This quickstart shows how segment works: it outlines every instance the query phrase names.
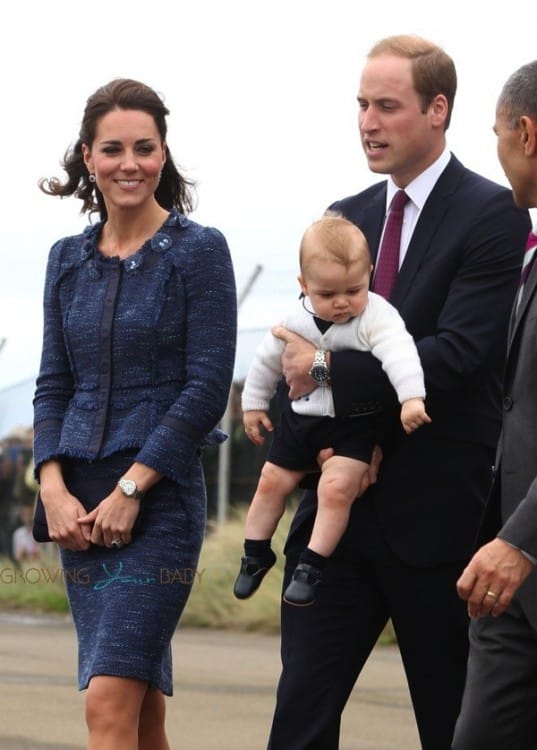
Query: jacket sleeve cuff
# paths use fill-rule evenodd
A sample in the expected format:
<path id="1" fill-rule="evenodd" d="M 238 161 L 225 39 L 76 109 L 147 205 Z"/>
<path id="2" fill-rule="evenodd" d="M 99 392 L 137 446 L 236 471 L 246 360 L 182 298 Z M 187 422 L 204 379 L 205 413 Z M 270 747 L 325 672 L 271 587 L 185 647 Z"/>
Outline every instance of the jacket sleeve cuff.
<path id="1" fill-rule="evenodd" d="M 503 541 L 514 549 L 518 550 L 520 553 L 534 565 L 537 565 L 537 558 L 532 555 L 529 553 L 504 539 Z"/>
<path id="2" fill-rule="evenodd" d="M 499 538 L 533 557 L 537 558 L 537 480 L 534 480 L 529 489 L 528 493 L 512 514 L 505 522 L 502 528 L 498 534 Z"/>
<path id="3" fill-rule="evenodd" d="M 39 473 L 40 467 L 45 461 L 57 458 L 62 423 L 61 420 L 51 419 L 47 419 L 38 423 L 34 428 L 34 445 L 33 449 L 34 457 L 34 477 L 39 482 Z"/>
<path id="4" fill-rule="evenodd" d="M 136 460 L 154 469 L 177 483 L 183 481 L 194 458 L 199 453 L 201 444 L 206 442 L 209 437 L 201 433 L 185 420 L 167 415 L 152 433 L 138 454 Z M 214 435 L 217 442 L 219 437 Z"/>

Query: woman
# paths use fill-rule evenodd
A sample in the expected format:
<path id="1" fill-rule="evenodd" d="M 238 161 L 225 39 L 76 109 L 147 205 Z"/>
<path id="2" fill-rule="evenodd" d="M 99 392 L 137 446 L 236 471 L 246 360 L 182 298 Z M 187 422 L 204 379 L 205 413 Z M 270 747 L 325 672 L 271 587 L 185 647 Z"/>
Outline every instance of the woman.
<path id="1" fill-rule="evenodd" d="M 46 194 L 81 198 L 85 212 L 99 211 L 101 220 L 77 236 L 61 239 L 51 249 L 45 281 L 43 350 L 35 397 L 35 464 L 50 537 L 59 544 L 69 599 L 79 643 L 79 689 L 87 688 L 86 711 L 90 750 L 168 750 L 164 727 L 164 695 L 172 695 L 171 639 L 186 601 L 197 563 L 205 526 L 205 490 L 199 456 L 201 444 L 219 439 L 215 426 L 224 411 L 232 375 L 236 329 L 236 298 L 232 266 L 226 241 L 218 231 L 195 224 L 183 215 L 191 207 L 190 184 L 178 173 L 166 143 L 166 107 L 156 92 L 139 82 L 120 79 L 105 85 L 88 99 L 78 141 L 65 157 L 66 183 L 55 178 L 39 181 Z"/>

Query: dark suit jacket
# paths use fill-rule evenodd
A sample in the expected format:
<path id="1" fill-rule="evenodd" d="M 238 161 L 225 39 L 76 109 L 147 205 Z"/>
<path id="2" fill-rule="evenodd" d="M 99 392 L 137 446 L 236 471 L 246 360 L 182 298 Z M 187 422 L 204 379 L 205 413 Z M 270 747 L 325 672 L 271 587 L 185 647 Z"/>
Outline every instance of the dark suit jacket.
<path id="1" fill-rule="evenodd" d="M 529 216 L 513 204 L 511 192 L 466 169 L 453 155 L 421 212 L 390 300 L 399 310 L 417 344 L 425 374 L 427 393 L 426 405 L 433 422 L 407 438 L 399 425 L 398 407 L 394 412 L 378 484 L 354 504 L 350 526 L 338 552 L 351 552 L 357 530 L 369 504 L 377 517 L 385 540 L 398 558 L 413 565 L 429 565 L 468 558 L 473 548 L 486 497 L 500 425 L 501 384 L 509 316 L 519 276 L 523 250 L 530 227 Z M 337 414 L 359 414 L 370 401 L 382 402 L 386 411 L 394 395 L 378 362 L 368 353 L 345 352 L 332 355 L 331 376 Z M 330 206 L 357 224 L 366 236 L 375 263 L 386 207 L 386 181 Z M 290 539 L 308 522 L 315 509 L 314 493 L 306 493 L 293 524 Z M 434 467 L 441 454 L 443 471 L 441 482 Z M 463 466 L 467 452 L 472 465 Z M 481 458 L 474 470 L 476 451 Z"/>
<path id="2" fill-rule="evenodd" d="M 504 386 L 503 405 L 503 425 L 497 453 L 496 470 L 492 491 L 480 535 L 479 544 L 484 543 L 497 534 L 502 538 L 526 551 L 537 558 L 537 265 L 535 263 L 527 280 L 518 315 L 514 310 L 511 322 Z M 532 625 L 537 629 L 537 575 L 534 571 L 515 596 Z"/>

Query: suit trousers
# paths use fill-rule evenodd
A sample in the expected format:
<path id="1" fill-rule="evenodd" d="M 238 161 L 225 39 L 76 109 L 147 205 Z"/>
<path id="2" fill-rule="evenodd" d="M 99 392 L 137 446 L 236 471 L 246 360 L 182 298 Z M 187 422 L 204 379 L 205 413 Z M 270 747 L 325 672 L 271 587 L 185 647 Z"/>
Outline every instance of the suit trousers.
<path id="1" fill-rule="evenodd" d="M 282 674 L 278 688 L 277 701 L 268 750 L 335 750 L 339 747 L 340 717 L 359 674 L 388 620 L 392 619 L 408 681 L 423 750 L 449 750 L 454 725 L 460 709 L 468 650 L 466 605 L 456 596 L 455 584 L 465 564 L 458 562 L 422 568 L 405 565 L 395 560 L 381 538 L 373 539 L 369 528 L 369 536 L 375 556 L 355 560 L 353 564 L 334 556 L 329 559 L 315 605 L 301 608 L 282 603 Z M 288 553 L 284 587 L 290 579 L 298 558 Z"/>
<path id="2" fill-rule="evenodd" d="M 536 750 L 537 743 L 537 633 L 530 625 L 515 601 L 506 613 L 498 618 L 488 617 L 472 621 L 470 628 L 470 651 L 467 680 L 461 711 L 456 727 L 452 750 Z"/>
<path id="3" fill-rule="evenodd" d="M 348 528 L 333 555 L 328 560 L 314 605 L 300 609 L 282 602 L 282 669 L 268 750 L 338 750 L 340 717 L 359 674 L 387 621 L 391 617 L 404 666 L 423 750 L 449 750 L 463 694 L 468 652 L 468 618 L 465 603 L 457 595 L 456 582 L 469 558 L 490 481 L 492 458 L 490 449 L 477 444 L 439 440 L 417 434 L 393 455 L 384 457 L 378 484 L 354 503 Z M 286 546 L 287 563 L 284 586 L 288 582 L 300 553 L 308 543 L 315 514 L 314 492 L 306 493 L 294 519 Z"/>

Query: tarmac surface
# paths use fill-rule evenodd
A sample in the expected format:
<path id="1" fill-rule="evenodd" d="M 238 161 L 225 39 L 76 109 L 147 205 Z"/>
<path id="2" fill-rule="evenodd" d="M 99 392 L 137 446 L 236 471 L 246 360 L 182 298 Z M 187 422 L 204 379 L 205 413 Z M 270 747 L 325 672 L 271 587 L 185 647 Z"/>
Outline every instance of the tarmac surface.
<path id="1" fill-rule="evenodd" d="M 222 631 L 178 629 L 173 641 L 175 693 L 167 702 L 167 731 L 172 750 L 265 750 L 274 704 L 275 691 L 280 669 L 278 637 Z M 76 689 L 76 641 L 73 625 L 68 617 L 35 616 L 2 612 L 0 616 L 0 750 L 84 750 L 86 741 L 84 717 L 84 694 Z M 372 655 L 350 699 L 343 717 L 340 750 L 416 750 L 420 747 L 399 654 L 395 646 L 378 646 Z"/>

